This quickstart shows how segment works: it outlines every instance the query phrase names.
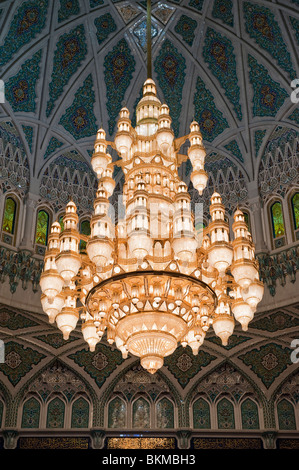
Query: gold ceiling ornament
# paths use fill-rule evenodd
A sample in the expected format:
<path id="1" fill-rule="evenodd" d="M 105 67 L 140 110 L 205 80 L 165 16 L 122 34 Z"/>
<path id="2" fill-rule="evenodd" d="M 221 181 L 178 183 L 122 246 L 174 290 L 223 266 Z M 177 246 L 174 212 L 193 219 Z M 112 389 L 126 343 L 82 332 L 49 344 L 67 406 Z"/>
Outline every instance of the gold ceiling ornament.
<path id="1" fill-rule="evenodd" d="M 76 205 L 72 201 L 67 204 L 63 222 L 63 231 L 57 221 L 52 224 L 41 281 L 42 305 L 51 323 L 56 323 L 66 340 L 80 319 L 83 336 L 92 352 L 105 333 L 109 344 L 115 343 L 125 359 L 129 354 L 140 357 L 141 365 L 152 374 L 162 367 L 164 359 L 175 351 L 179 343 L 190 348 L 196 355 L 211 324 L 225 346 L 233 332 L 236 319 L 246 331 L 263 294 L 263 285 L 259 278 L 258 265 L 254 255 L 254 245 L 242 212 L 238 209 L 234 214 L 233 232 L 234 240 L 230 241 L 228 224 L 220 195 L 215 191 L 211 198 L 210 211 L 211 221 L 200 237 L 197 233 L 187 185 L 179 179 L 178 168 L 187 157 L 179 153 L 181 145 L 189 138 L 188 156 L 194 168 L 190 178 L 201 195 L 209 178 L 204 169 L 205 151 L 198 122 L 193 121 L 190 126 L 190 133 L 179 140 L 174 138 L 168 106 L 160 102 L 157 96 L 155 82 L 149 77 L 143 85 L 143 96 L 137 106 L 136 128 L 132 127 L 127 107 L 121 109 L 114 142 L 107 142 L 104 129 L 98 129 L 91 164 L 99 180 L 91 223 L 91 235 L 87 236 L 79 235 Z M 109 198 L 114 191 L 115 183 L 112 177 L 114 165 L 120 166 L 124 172 L 123 201 L 125 208 L 125 218 L 114 224 L 110 214 Z M 120 158 L 115 163 L 107 150 L 108 144 L 116 150 Z M 79 251 L 79 243 L 82 238 L 87 242 L 85 252 Z"/>

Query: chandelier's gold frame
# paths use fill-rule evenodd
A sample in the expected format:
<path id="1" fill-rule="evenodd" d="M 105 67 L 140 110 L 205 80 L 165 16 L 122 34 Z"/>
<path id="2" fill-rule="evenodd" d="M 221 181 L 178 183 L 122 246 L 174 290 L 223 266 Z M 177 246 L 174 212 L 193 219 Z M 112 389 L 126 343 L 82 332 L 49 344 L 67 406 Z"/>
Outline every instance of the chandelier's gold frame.
<path id="1" fill-rule="evenodd" d="M 143 86 L 143 95 L 136 108 L 136 128 L 132 127 L 127 107 L 121 109 L 114 142 L 107 141 L 105 131 L 98 129 L 91 163 L 99 181 L 91 223 L 91 236 L 82 236 L 78 231 L 78 217 L 74 202 L 68 202 L 63 220 L 63 231 L 57 221 L 52 224 L 43 272 L 40 282 L 42 292 L 41 303 L 51 322 L 55 322 L 66 340 L 80 318 L 83 335 L 92 352 L 106 330 L 108 343 L 115 343 L 125 359 L 130 354 L 140 357 L 142 366 L 152 374 L 163 365 L 164 358 L 173 353 L 179 343 L 192 348 L 193 353 L 197 354 L 210 325 L 225 346 L 234 328 L 234 318 L 246 330 L 263 295 L 263 285 L 259 279 L 257 262 L 254 256 L 254 245 L 242 212 L 236 209 L 233 222 L 234 241 L 230 241 L 229 227 L 220 195 L 216 192 L 212 195 L 210 208 L 211 222 L 200 234 L 195 229 L 194 216 L 191 210 L 191 199 L 185 183 L 178 176 L 178 167 L 189 157 L 193 167 L 191 181 L 201 195 L 207 183 L 208 176 L 204 169 L 205 151 L 198 123 L 193 121 L 188 135 L 178 139 L 174 138 L 168 106 L 158 101 L 155 81 L 148 77 Z M 112 177 L 115 164 L 119 165 L 124 173 L 123 200 L 127 216 L 116 224 L 111 220 L 109 198 L 113 194 L 115 183 Z M 116 150 L 120 158 L 114 162 L 107 150 L 108 144 Z M 180 147 L 189 138 L 188 157 L 179 153 Z M 79 252 L 79 243 L 82 238 L 87 242 L 86 252 Z"/>

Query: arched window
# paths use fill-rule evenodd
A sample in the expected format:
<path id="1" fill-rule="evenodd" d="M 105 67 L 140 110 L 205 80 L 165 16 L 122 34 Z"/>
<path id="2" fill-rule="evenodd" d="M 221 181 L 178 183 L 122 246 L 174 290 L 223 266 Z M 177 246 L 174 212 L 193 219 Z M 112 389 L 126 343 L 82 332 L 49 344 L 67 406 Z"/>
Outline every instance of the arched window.
<path id="1" fill-rule="evenodd" d="M 74 428 L 88 428 L 89 424 L 89 405 L 88 401 L 81 397 L 80 397 L 73 403 L 72 408 L 71 427 Z"/>
<path id="2" fill-rule="evenodd" d="M 110 401 L 108 409 L 108 427 L 111 428 L 120 428 L 122 429 L 126 427 L 126 404 L 121 398 L 117 397 Z"/>
<path id="3" fill-rule="evenodd" d="M 248 398 L 241 404 L 242 425 L 242 429 L 259 429 L 259 421 L 258 408 L 256 403 L 252 400 Z"/>
<path id="4" fill-rule="evenodd" d="M 210 414 L 210 406 L 208 402 L 202 398 L 199 398 L 194 402 L 193 407 L 193 427 L 196 429 L 210 429 L 211 427 Z"/>
<path id="5" fill-rule="evenodd" d="M 2 425 L 3 416 L 4 412 L 4 406 L 2 401 L 0 399 L 0 430 L 3 426 Z"/>
<path id="6" fill-rule="evenodd" d="M 218 427 L 220 429 L 234 429 L 235 427 L 234 409 L 233 405 L 228 399 L 224 398 L 218 403 L 217 407 Z"/>
<path id="7" fill-rule="evenodd" d="M 273 204 L 272 205 L 270 210 L 271 212 L 271 218 L 272 228 L 273 238 L 279 238 L 285 235 L 285 231 L 283 215 L 282 204 L 278 201 Z"/>
<path id="8" fill-rule="evenodd" d="M 39 210 L 37 216 L 36 226 L 35 243 L 37 244 L 46 246 L 47 244 L 48 235 L 49 223 L 49 214 L 44 210 Z"/>
<path id="9" fill-rule="evenodd" d="M 64 229 L 63 215 L 61 215 L 58 220 L 59 223 L 61 228 L 61 231 L 65 230 Z"/>
<path id="10" fill-rule="evenodd" d="M 63 401 L 59 398 L 57 398 L 59 397 L 55 398 L 49 403 L 48 407 L 47 418 L 47 422 L 46 427 L 49 428 L 62 428 L 64 427 L 65 405 Z"/>
<path id="11" fill-rule="evenodd" d="M 173 404 L 170 400 L 165 397 L 158 402 L 156 406 L 157 426 L 158 428 L 165 429 L 170 428 L 174 428 L 174 408 Z"/>
<path id="12" fill-rule="evenodd" d="M 3 221 L 2 226 L 2 230 L 5 232 L 13 235 L 15 230 L 16 220 L 17 203 L 15 201 L 12 197 L 7 197 L 5 202 L 4 211 Z"/>
<path id="13" fill-rule="evenodd" d="M 21 427 L 24 428 L 38 428 L 39 426 L 40 414 L 40 404 L 38 400 L 36 398 L 32 397 L 33 398 L 30 398 L 25 402 L 23 406 L 22 421 Z"/>
<path id="14" fill-rule="evenodd" d="M 245 222 L 247 226 L 249 232 L 251 233 L 251 227 L 250 216 L 248 212 L 244 211 L 242 211 L 244 215 Z"/>
<path id="15" fill-rule="evenodd" d="M 294 409 L 292 403 L 285 399 L 283 399 L 278 403 L 277 408 L 277 412 L 279 425 L 279 429 L 282 430 L 295 430 L 296 428 L 296 423 Z"/>
<path id="16" fill-rule="evenodd" d="M 291 204 L 293 220 L 293 221 L 295 232 L 298 228 L 299 230 L 299 194 L 298 192 L 292 196 L 291 200 Z"/>
<path id="17" fill-rule="evenodd" d="M 138 398 L 133 404 L 133 428 L 140 428 L 138 429 L 150 428 L 150 406 L 148 401 L 143 398 Z"/>
<path id="18" fill-rule="evenodd" d="M 90 222 L 87 218 L 87 220 L 83 220 L 80 224 L 80 233 L 84 235 L 89 236 L 91 232 Z M 80 242 L 79 247 L 80 251 L 85 251 L 86 249 L 87 242 L 86 241 L 81 239 Z"/>

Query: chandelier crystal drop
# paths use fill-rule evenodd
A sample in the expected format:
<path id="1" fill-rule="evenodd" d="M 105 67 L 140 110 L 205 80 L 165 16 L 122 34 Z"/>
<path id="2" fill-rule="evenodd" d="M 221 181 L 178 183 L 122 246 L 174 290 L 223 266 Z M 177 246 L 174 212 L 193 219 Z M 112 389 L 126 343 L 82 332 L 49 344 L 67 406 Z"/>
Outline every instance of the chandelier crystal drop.
<path id="1" fill-rule="evenodd" d="M 229 229 L 221 196 L 215 191 L 211 198 L 210 211 L 211 219 L 201 236 L 196 232 L 190 197 L 186 184 L 178 177 L 178 167 L 189 157 L 193 167 L 191 181 L 201 195 L 207 183 L 208 176 L 204 169 L 205 151 L 198 122 L 193 121 L 190 126 L 190 133 L 179 139 L 174 138 L 168 106 L 160 102 L 157 96 L 155 82 L 148 78 L 143 85 L 143 96 L 137 105 L 136 128 L 132 128 L 128 108 L 121 108 L 114 142 L 108 142 L 103 128 L 97 132 L 91 164 L 98 178 L 98 186 L 91 223 L 91 235 L 87 236 L 79 234 L 76 207 L 72 201 L 67 204 L 63 222 L 63 231 L 57 221 L 52 224 L 40 285 L 42 292 L 42 306 L 51 323 L 56 323 L 66 340 L 80 321 L 83 336 L 92 352 L 105 333 L 109 344 L 115 343 L 125 359 L 129 354 L 139 357 L 143 367 L 152 374 L 162 367 L 165 358 L 173 353 L 179 344 L 190 347 L 196 355 L 211 324 L 225 346 L 233 332 L 236 319 L 246 331 L 263 294 L 263 285 L 259 280 L 258 265 L 254 255 L 254 245 L 242 212 L 238 209 L 235 213 L 233 226 L 234 240 L 230 242 Z M 114 165 L 120 166 L 124 172 L 123 201 L 125 208 L 125 218 L 114 225 L 110 215 L 109 197 L 113 194 L 115 183 L 112 177 Z M 114 162 L 107 150 L 108 144 L 116 150 L 120 158 Z M 189 138 L 188 157 L 179 153 L 180 147 Z M 86 251 L 79 250 L 79 243 L 82 238 L 86 241 Z"/>

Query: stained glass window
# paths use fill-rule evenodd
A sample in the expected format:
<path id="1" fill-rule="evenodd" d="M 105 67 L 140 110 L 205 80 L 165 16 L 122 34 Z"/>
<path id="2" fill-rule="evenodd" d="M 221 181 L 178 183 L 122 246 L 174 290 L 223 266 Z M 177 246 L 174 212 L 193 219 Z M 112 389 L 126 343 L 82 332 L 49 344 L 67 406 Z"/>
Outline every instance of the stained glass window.
<path id="1" fill-rule="evenodd" d="M 37 215 L 36 232 L 35 243 L 38 244 L 43 245 L 47 245 L 48 232 L 49 224 L 49 215 L 46 211 L 42 210 L 40 210 Z"/>
<path id="2" fill-rule="evenodd" d="M 249 231 L 250 233 L 251 231 L 250 217 L 249 214 L 247 212 L 243 212 L 244 216 L 245 222 Z"/>
<path id="3" fill-rule="evenodd" d="M 133 427 L 141 429 L 150 427 L 150 406 L 146 399 L 140 398 L 139 398 L 134 402 L 133 407 Z"/>
<path id="4" fill-rule="evenodd" d="M 208 402 L 202 398 L 198 398 L 193 405 L 193 427 L 196 429 L 210 429 L 211 427 L 210 416 L 210 407 Z"/>
<path id="5" fill-rule="evenodd" d="M 10 197 L 8 197 L 5 202 L 4 215 L 2 227 L 2 230 L 8 233 L 12 234 L 14 233 L 16 214 L 16 210 L 17 206 L 15 201 Z"/>
<path id="6" fill-rule="evenodd" d="M 242 428 L 245 429 L 259 429 L 259 423 L 258 408 L 255 402 L 252 400 L 248 398 L 243 402 L 241 406 L 242 424 Z"/>
<path id="7" fill-rule="evenodd" d="M 292 197 L 291 201 L 293 217 L 295 230 L 297 230 L 299 227 L 299 193 L 297 193 Z"/>
<path id="8" fill-rule="evenodd" d="M 63 428 L 64 424 L 65 406 L 64 402 L 60 399 L 57 397 L 50 402 L 48 406 L 47 420 L 47 424 L 46 427 L 49 428 Z"/>
<path id="9" fill-rule="evenodd" d="M 62 214 L 59 218 L 58 222 L 59 222 L 61 229 L 62 232 L 64 229 L 63 215 Z"/>
<path id="10" fill-rule="evenodd" d="M 217 407 L 218 427 L 220 429 L 235 429 L 234 409 L 233 405 L 228 399 L 224 398 L 218 403 Z"/>
<path id="11" fill-rule="evenodd" d="M 39 426 L 40 414 L 40 404 L 38 400 L 36 398 L 32 397 L 25 402 L 23 407 L 22 422 L 21 427 L 24 428 L 38 428 Z"/>
<path id="12" fill-rule="evenodd" d="M 90 235 L 91 231 L 90 222 L 89 220 L 85 220 L 81 222 L 80 227 L 80 233 L 87 236 Z M 81 239 L 79 247 L 80 251 L 85 251 L 87 242 Z"/>
<path id="13" fill-rule="evenodd" d="M 73 403 L 72 410 L 71 427 L 74 428 L 88 428 L 89 422 L 89 403 L 84 398 L 80 397 Z"/>
<path id="14" fill-rule="evenodd" d="M 162 398 L 157 404 L 156 411 L 157 409 L 157 427 L 160 428 L 164 429 L 169 428 L 174 428 L 174 409 L 173 404 L 170 400 L 166 398 Z"/>
<path id="15" fill-rule="evenodd" d="M 279 429 L 282 430 L 295 430 L 296 428 L 296 423 L 293 405 L 288 401 L 288 400 L 284 399 L 279 402 L 277 406 L 277 410 L 279 425 Z"/>
<path id="16" fill-rule="evenodd" d="M 118 397 L 116 397 L 109 403 L 108 412 L 108 427 L 111 428 L 124 428 L 126 425 L 126 405 L 123 400 Z"/>
<path id="17" fill-rule="evenodd" d="M 284 223 L 283 216 L 282 206 L 280 202 L 275 202 L 271 207 L 271 217 L 272 223 L 273 237 L 275 238 L 283 236 L 285 233 Z"/>

